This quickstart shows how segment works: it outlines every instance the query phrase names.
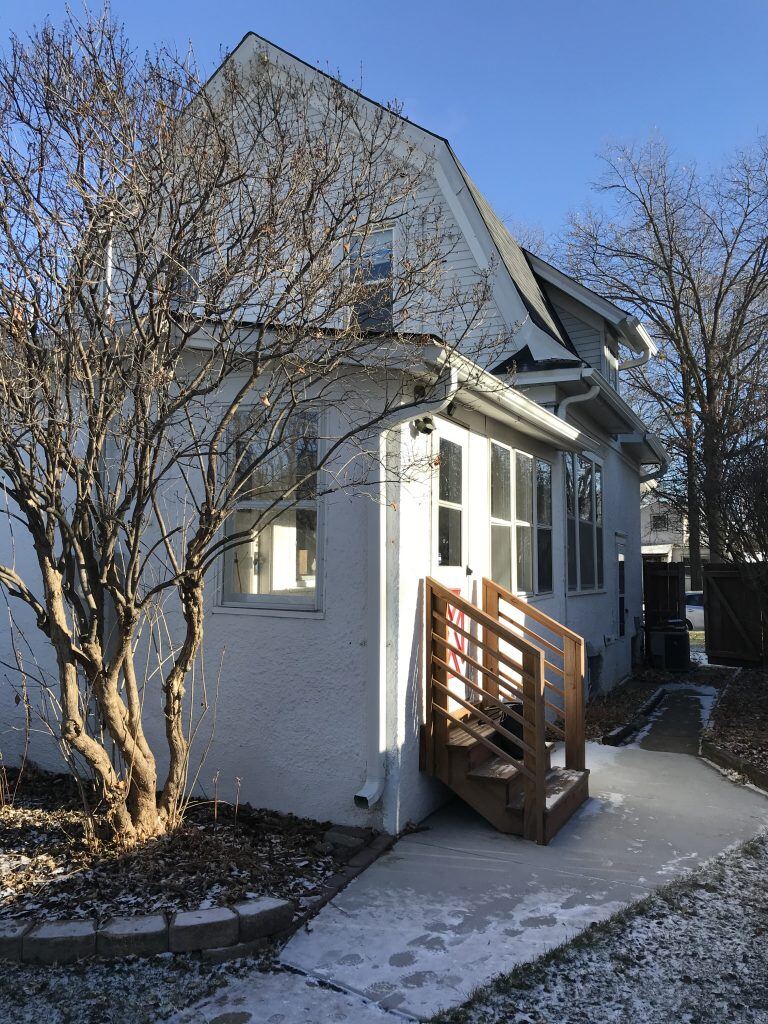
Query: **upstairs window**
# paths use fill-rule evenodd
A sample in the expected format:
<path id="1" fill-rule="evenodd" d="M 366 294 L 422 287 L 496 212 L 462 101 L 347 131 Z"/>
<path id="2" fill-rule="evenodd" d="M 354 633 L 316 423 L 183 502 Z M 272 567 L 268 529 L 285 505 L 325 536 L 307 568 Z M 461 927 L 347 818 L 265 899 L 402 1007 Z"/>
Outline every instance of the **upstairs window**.
<path id="1" fill-rule="evenodd" d="M 352 278 L 360 287 L 361 294 L 354 306 L 354 315 L 357 323 L 361 329 L 375 331 L 391 331 L 393 326 L 393 249 L 394 233 L 391 227 L 371 231 L 364 236 L 355 237 L 352 244 L 351 258 Z"/>
<path id="2" fill-rule="evenodd" d="M 262 459 L 249 475 L 236 511 L 229 517 L 226 528 L 229 536 L 244 535 L 240 543 L 225 552 L 223 596 L 225 604 L 243 605 L 313 610 L 317 605 L 318 543 L 318 508 L 316 478 L 318 443 L 318 418 L 316 412 L 301 412 L 293 416 L 274 452 Z M 266 443 L 261 433 L 251 444 L 255 460 Z M 248 451 L 236 440 L 234 449 L 248 459 Z M 235 433 L 242 429 L 242 422 L 235 427 Z"/>
<path id="3" fill-rule="evenodd" d="M 572 591 L 601 589 L 604 585 L 603 538 L 603 478 L 602 467 L 589 458 L 579 455 L 565 454 L 565 495 L 566 503 L 568 588 Z"/>
<path id="4" fill-rule="evenodd" d="M 658 513 L 651 515 L 651 530 L 655 532 L 666 532 L 670 530 L 670 518 L 669 513 Z"/>

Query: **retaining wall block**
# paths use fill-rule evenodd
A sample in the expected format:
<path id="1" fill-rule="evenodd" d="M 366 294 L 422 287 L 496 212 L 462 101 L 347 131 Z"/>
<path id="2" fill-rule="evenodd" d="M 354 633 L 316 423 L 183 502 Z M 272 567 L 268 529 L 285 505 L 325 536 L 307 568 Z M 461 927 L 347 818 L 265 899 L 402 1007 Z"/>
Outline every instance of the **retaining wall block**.
<path id="1" fill-rule="evenodd" d="M 210 908 L 174 913 L 169 930 L 169 948 L 171 952 L 187 952 L 232 945 L 238 941 L 238 915 L 228 908 Z"/>
<path id="2" fill-rule="evenodd" d="M 22 959 L 22 944 L 23 936 L 32 928 L 32 922 L 21 919 L 5 919 L 0 921 L 0 959 L 18 961 Z"/>
<path id="3" fill-rule="evenodd" d="M 268 897 L 258 898 L 235 904 L 234 909 L 239 917 L 239 942 L 246 942 L 256 939 L 267 937 L 281 931 L 290 926 L 294 912 L 294 906 L 290 901 Z"/>
<path id="4" fill-rule="evenodd" d="M 24 961 L 43 964 L 62 963 L 70 963 L 94 955 L 96 948 L 96 929 L 94 921 L 70 920 L 43 923 L 36 925 L 22 937 L 22 956 Z"/>
<path id="5" fill-rule="evenodd" d="M 145 957 L 167 952 L 169 947 L 169 928 L 164 914 L 156 914 L 131 917 L 112 917 L 97 930 L 97 951 L 99 955 L 110 957 L 133 955 Z"/>

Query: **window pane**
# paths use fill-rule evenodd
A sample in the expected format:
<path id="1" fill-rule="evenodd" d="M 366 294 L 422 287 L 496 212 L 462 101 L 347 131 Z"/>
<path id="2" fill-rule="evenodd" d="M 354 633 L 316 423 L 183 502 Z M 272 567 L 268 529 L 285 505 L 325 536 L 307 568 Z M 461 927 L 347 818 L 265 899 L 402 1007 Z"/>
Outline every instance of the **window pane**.
<path id="1" fill-rule="evenodd" d="M 267 518 L 272 520 L 260 530 L 252 540 L 247 540 L 227 552 L 225 559 L 225 591 L 229 599 L 237 600 L 255 595 L 285 596 L 314 598 L 316 585 L 317 531 L 317 514 L 315 510 L 293 509 L 282 513 L 274 520 L 269 513 Z M 250 510 L 237 513 L 229 519 L 228 530 L 231 535 L 250 530 L 258 523 L 261 512 Z"/>
<path id="2" fill-rule="evenodd" d="M 491 443 L 491 514 L 493 518 L 511 521 L 511 455 L 510 450 Z"/>
<path id="3" fill-rule="evenodd" d="M 595 562 L 594 539 L 594 529 L 591 523 L 579 521 L 579 551 L 580 583 L 581 589 L 592 589 L 595 585 Z"/>
<path id="4" fill-rule="evenodd" d="M 537 587 L 538 593 L 547 593 L 553 590 L 552 540 L 552 530 L 539 527 L 537 531 L 537 570 L 538 574 Z"/>
<path id="5" fill-rule="evenodd" d="M 358 236 L 353 240 L 351 250 L 351 259 L 354 273 L 365 283 L 379 281 L 392 276 L 393 232 L 392 228 L 371 231 L 365 238 Z"/>
<path id="6" fill-rule="evenodd" d="M 592 470 L 593 464 L 589 460 L 579 457 L 578 460 L 579 471 L 578 482 L 578 497 L 579 519 L 591 521 L 593 517 Z"/>
<path id="7" fill-rule="evenodd" d="M 517 579 L 516 583 L 518 591 L 532 592 L 533 588 L 532 531 L 532 527 L 518 525 L 516 534 L 517 550 Z"/>
<path id="8" fill-rule="evenodd" d="M 393 300 L 392 281 L 393 232 L 391 228 L 372 231 L 365 239 L 359 238 L 353 240 L 351 252 L 352 273 L 356 280 L 364 286 L 364 296 L 355 303 L 355 315 L 359 326 L 369 330 L 392 329 L 392 306 Z"/>
<path id="9" fill-rule="evenodd" d="M 567 515 L 575 517 L 576 511 L 574 477 L 573 458 L 571 454 L 564 455 L 565 466 L 566 488 L 566 505 Z"/>
<path id="10" fill-rule="evenodd" d="M 527 523 L 533 523 L 533 459 L 521 453 L 516 453 L 516 518 Z"/>
<path id="11" fill-rule="evenodd" d="M 552 478 L 552 467 L 548 462 L 541 460 L 536 460 L 536 509 L 537 523 L 550 526 L 552 522 L 552 500 L 551 496 Z"/>
<path id="12" fill-rule="evenodd" d="M 458 504 L 462 504 L 462 446 L 444 438 L 440 438 L 439 491 L 439 500 Z"/>
<path id="13" fill-rule="evenodd" d="M 597 587 L 601 589 L 604 585 L 604 572 L 603 549 L 603 530 L 601 526 L 597 526 L 596 531 L 597 557 Z"/>
<path id="14" fill-rule="evenodd" d="M 438 513 L 438 564 L 442 566 L 457 566 L 462 564 L 462 514 L 460 510 L 441 506 Z"/>
<path id="15" fill-rule="evenodd" d="M 493 581 L 509 590 L 512 588 L 511 541 L 511 527 L 495 524 L 491 528 L 491 565 Z"/>
<path id="16" fill-rule="evenodd" d="M 602 524 L 603 516 L 603 480 L 602 467 L 595 465 L 595 505 L 596 521 Z"/>
<path id="17" fill-rule="evenodd" d="M 354 303 L 354 314 L 356 322 L 361 329 L 368 331 L 384 331 L 393 329 L 393 295 L 391 279 L 379 284 L 365 285 L 363 297 Z"/>
<path id="18" fill-rule="evenodd" d="M 313 412 L 296 412 L 281 423 L 265 422 L 259 418 L 249 423 L 248 413 L 237 419 L 234 428 L 233 450 L 236 457 L 241 458 L 239 466 L 243 474 L 253 464 L 253 470 L 245 476 L 240 500 L 311 500 L 316 494 L 316 477 L 313 471 L 317 467 L 318 451 L 318 427 L 317 414 Z"/>
<path id="19" fill-rule="evenodd" d="M 569 517 L 567 521 L 567 549 L 568 571 L 568 589 L 575 590 L 578 586 L 577 559 L 576 534 L 576 520 Z"/>

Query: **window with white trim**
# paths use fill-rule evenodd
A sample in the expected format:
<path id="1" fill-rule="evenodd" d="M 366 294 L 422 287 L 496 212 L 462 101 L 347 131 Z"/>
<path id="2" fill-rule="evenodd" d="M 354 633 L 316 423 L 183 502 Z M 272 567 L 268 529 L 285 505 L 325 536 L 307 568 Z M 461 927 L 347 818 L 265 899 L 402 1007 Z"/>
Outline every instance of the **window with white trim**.
<path id="1" fill-rule="evenodd" d="M 362 295 L 354 305 L 354 316 L 359 326 L 366 330 L 391 330 L 393 325 L 393 254 L 394 232 L 392 227 L 372 230 L 353 239 L 350 257 L 352 277 L 361 287 Z"/>
<path id="2" fill-rule="evenodd" d="M 604 584 L 603 535 L 603 471 L 600 465 L 588 457 L 569 453 L 564 455 L 565 466 L 566 532 L 568 589 L 572 591 L 584 591 L 602 589 Z"/>
<path id="3" fill-rule="evenodd" d="M 236 440 L 233 447 L 238 457 L 243 456 L 243 465 L 259 460 L 248 478 L 236 510 L 227 521 L 227 535 L 243 539 L 224 553 L 223 598 L 225 604 L 304 610 L 317 608 L 318 542 L 318 507 L 316 477 L 318 445 L 318 414 L 313 411 L 294 414 L 274 442 L 274 449 L 264 458 L 258 459 L 268 440 L 261 431 L 247 446 Z M 235 435 L 246 432 L 236 423 Z"/>
<path id="4" fill-rule="evenodd" d="M 463 446 L 449 439 L 441 436 L 439 442 L 438 518 L 438 565 L 443 566 L 459 566 L 463 564 L 462 538 L 463 534 Z"/>
<path id="5" fill-rule="evenodd" d="M 512 476 L 513 466 L 512 449 L 493 440 L 490 453 L 491 527 L 491 576 L 499 585 L 527 593 L 544 594 L 552 591 L 552 468 L 550 463 L 518 451 L 514 452 L 514 489 Z M 516 571 L 513 573 L 513 551 Z M 512 500 L 514 490 L 514 508 Z"/>

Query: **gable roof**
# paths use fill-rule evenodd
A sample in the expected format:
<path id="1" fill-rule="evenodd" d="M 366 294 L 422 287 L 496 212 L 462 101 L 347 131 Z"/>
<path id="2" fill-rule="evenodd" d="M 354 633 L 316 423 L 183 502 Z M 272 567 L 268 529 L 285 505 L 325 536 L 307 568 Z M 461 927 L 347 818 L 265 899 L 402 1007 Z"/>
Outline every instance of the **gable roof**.
<path id="1" fill-rule="evenodd" d="M 468 174 L 466 170 L 451 150 L 460 173 L 489 232 L 500 257 L 534 322 L 571 353 L 577 354 L 565 329 L 533 272 L 525 253 Z"/>
<path id="2" fill-rule="evenodd" d="M 400 114 L 400 118 L 417 131 L 443 145 L 467 188 L 477 212 L 499 257 L 500 266 L 508 275 L 533 324 L 565 350 L 569 357 L 579 359 L 578 354 L 539 279 L 532 269 L 529 259 L 460 162 L 447 139 Z M 248 32 L 229 54 L 209 80 L 215 78 L 221 68 L 248 40 L 263 45 L 295 62 L 306 70 L 337 81 L 333 76 L 254 32 Z M 340 83 L 350 92 L 366 103 L 383 108 L 382 104 L 350 86 Z"/>

